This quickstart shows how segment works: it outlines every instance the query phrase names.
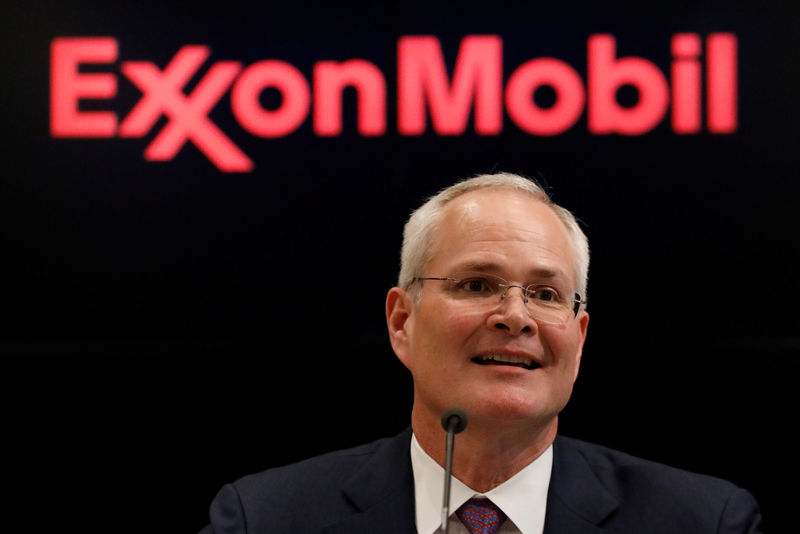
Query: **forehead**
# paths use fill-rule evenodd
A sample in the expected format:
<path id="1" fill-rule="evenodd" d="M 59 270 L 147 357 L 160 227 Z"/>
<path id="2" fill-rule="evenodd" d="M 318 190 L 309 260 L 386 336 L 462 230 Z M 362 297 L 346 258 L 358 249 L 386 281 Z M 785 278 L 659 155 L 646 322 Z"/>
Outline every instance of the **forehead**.
<path id="1" fill-rule="evenodd" d="M 547 271 L 566 277 L 574 283 L 574 263 L 571 239 L 563 223 L 549 206 L 526 192 L 502 189 L 485 189 L 470 192 L 458 197 L 445 206 L 440 224 L 434 236 L 434 251 L 428 271 L 463 269 L 475 266 L 484 266 L 489 270 L 502 271 L 506 276 L 525 277 Z"/>

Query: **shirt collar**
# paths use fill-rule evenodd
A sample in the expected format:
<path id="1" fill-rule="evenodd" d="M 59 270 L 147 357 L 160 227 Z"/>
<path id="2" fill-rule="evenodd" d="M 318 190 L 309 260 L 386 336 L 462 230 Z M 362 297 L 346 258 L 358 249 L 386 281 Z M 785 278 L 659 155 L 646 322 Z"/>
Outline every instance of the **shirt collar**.
<path id="1" fill-rule="evenodd" d="M 486 496 L 500 508 L 523 534 L 541 534 L 543 530 L 548 490 L 552 469 L 553 453 L 551 444 L 542 455 L 505 482 L 484 494 L 474 491 L 455 477 L 451 478 L 450 511 L 451 515 L 463 504 L 474 496 Z M 415 489 L 416 521 L 418 534 L 433 534 L 441 523 L 441 505 L 443 492 L 444 470 L 422 448 L 412 433 L 411 446 L 411 458 Z"/>

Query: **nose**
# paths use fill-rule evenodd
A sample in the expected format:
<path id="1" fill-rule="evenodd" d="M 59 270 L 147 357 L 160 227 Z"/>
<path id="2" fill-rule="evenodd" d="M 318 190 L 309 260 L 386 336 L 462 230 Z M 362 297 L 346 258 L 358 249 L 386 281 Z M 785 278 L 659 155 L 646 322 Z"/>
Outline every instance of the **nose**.
<path id="1" fill-rule="evenodd" d="M 516 336 L 524 334 L 537 332 L 538 325 L 528 311 L 526 297 L 525 293 L 522 287 L 514 285 L 507 288 L 500 300 L 499 304 L 488 318 L 488 324 L 489 328 L 505 331 L 511 335 Z"/>

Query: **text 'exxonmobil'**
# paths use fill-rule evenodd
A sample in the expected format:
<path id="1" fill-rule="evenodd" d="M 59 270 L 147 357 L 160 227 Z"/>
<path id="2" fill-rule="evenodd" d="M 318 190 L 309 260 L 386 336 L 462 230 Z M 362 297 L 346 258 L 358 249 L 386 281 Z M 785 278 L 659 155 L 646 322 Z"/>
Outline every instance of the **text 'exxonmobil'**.
<path id="1" fill-rule="evenodd" d="M 617 57 L 615 37 L 600 33 L 588 37 L 585 82 L 572 65 L 553 57 L 534 58 L 518 66 L 504 80 L 502 38 L 496 35 L 470 35 L 462 39 L 450 78 L 439 39 L 433 36 L 403 36 L 397 43 L 397 131 L 404 136 L 422 135 L 429 128 L 438 135 L 458 136 L 465 133 L 471 115 L 476 134 L 489 136 L 501 133 L 505 114 L 522 131 L 539 136 L 555 136 L 573 127 L 585 110 L 590 134 L 642 135 L 657 127 L 670 107 L 670 125 L 677 135 L 701 132 L 705 102 L 705 128 L 712 134 L 729 134 L 737 129 L 737 37 L 730 33 L 713 33 L 706 36 L 704 63 L 702 38 L 696 33 L 679 33 L 671 38 L 670 83 L 658 66 L 643 57 Z M 250 172 L 255 163 L 208 116 L 229 90 L 231 112 L 243 130 L 257 137 L 274 138 L 291 134 L 312 115 L 313 131 L 318 136 L 338 136 L 342 131 L 342 92 L 348 87 L 356 90 L 357 133 L 364 136 L 382 136 L 387 130 L 386 76 L 375 64 L 363 59 L 314 62 L 311 82 L 293 64 L 272 58 L 244 66 L 238 61 L 214 61 L 188 95 L 183 89 L 211 55 L 209 46 L 183 45 L 163 69 L 149 61 L 122 61 L 118 69 L 143 95 L 121 120 L 115 111 L 80 110 L 80 100 L 112 100 L 117 94 L 117 73 L 80 71 L 81 64 L 116 64 L 120 47 L 114 37 L 60 37 L 51 42 L 51 135 L 60 138 L 144 137 L 164 115 L 168 121 L 144 150 L 145 160 L 171 161 L 188 141 L 192 143 L 223 172 Z M 282 99 L 276 109 L 266 109 L 258 100 L 265 89 L 279 90 Z M 619 105 L 617 91 L 623 86 L 633 86 L 639 95 L 635 105 Z M 533 93 L 540 87 L 550 87 L 555 97 L 550 106 L 538 106 Z"/>

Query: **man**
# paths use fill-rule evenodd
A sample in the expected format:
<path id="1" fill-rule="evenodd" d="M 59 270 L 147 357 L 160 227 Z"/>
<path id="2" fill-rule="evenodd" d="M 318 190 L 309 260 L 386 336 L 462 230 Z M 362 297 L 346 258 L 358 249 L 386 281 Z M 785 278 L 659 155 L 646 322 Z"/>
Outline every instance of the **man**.
<path id="1" fill-rule="evenodd" d="M 652 533 L 755 533 L 761 516 L 751 495 L 723 480 L 691 474 L 557 435 L 558 415 L 569 399 L 578 371 L 589 320 L 585 307 L 589 252 L 586 238 L 571 213 L 555 205 L 536 184 L 513 174 L 478 176 L 445 189 L 412 214 L 405 228 L 399 283 L 387 295 L 386 316 L 392 348 L 415 380 L 411 430 L 396 437 L 250 476 L 224 487 L 211 505 L 211 523 L 203 533 L 438 533 L 443 479 L 445 433 L 441 425 L 442 412 L 455 405 L 468 413 L 469 425 L 458 437 L 453 463 L 449 532 L 492 532 L 534 534 L 609 532 Z"/>

